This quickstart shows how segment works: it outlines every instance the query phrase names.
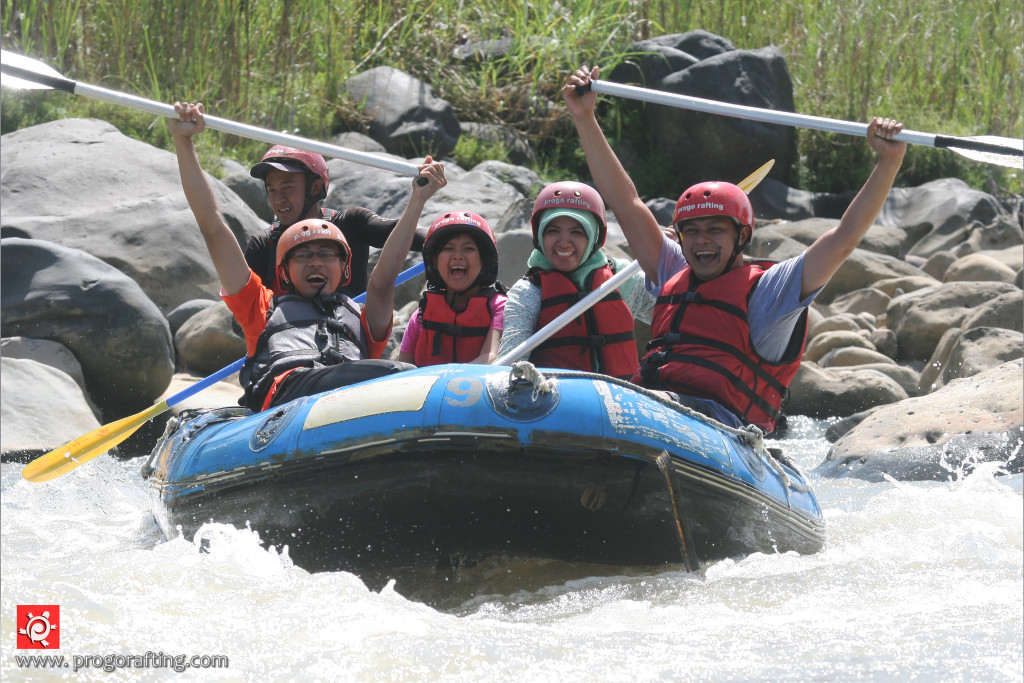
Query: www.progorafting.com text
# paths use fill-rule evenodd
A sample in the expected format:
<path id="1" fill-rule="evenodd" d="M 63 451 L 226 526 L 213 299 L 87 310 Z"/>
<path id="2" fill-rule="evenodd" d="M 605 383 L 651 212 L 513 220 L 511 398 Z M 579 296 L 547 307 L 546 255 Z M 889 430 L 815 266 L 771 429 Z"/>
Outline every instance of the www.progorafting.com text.
<path id="1" fill-rule="evenodd" d="M 143 655 L 120 654 L 98 655 L 15 655 L 16 665 L 21 668 L 50 669 L 70 669 L 74 672 L 84 669 L 100 669 L 108 673 L 121 669 L 134 669 L 167 668 L 180 673 L 192 668 L 226 668 L 230 667 L 228 657 L 224 655 L 169 655 L 162 653 L 147 652 Z"/>

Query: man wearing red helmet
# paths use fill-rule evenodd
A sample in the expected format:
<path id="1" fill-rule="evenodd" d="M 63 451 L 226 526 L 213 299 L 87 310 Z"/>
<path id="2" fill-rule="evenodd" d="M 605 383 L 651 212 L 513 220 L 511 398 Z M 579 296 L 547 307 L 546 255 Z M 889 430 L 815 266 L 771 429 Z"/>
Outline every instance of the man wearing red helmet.
<path id="1" fill-rule="evenodd" d="M 334 223 L 345 235 L 352 250 L 351 279 L 343 288 L 344 294 L 355 295 L 365 291 L 367 279 L 367 264 L 370 247 L 381 247 L 397 223 L 397 219 L 384 219 L 365 207 L 356 207 L 340 210 L 321 207 L 320 202 L 327 197 L 329 177 L 326 161 L 321 155 L 293 148 L 277 145 L 270 149 L 250 171 L 251 176 L 264 180 L 268 203 L 277 217 L 269 229 L 250 236 L 245 249 L 246 260 L 250 267 L 278 292 L 282 291 L 274 267 L 274 257 L 278 238 L 285 229 L 299 220 L 321 218 Z M 412 250 L 421 250 L 426 230 L 417 229 L 412 245 Z"/>
<path id="2" fill-rule="evenodd" d="M 867 232 L 886 199 L 902 161 L 907 145 L 891 140 L 904 126 L 893 119 L 873 119 L 867 130 L 867 141 L 878 156 L 876 167 L 835 228 L 824 233 L 800 256 L 778 263 L 743 260 L 742 253 L 750 241 L 754 225 L 753 210 L 744 192 L 737 186 L 722 182 L 700 183 L 684 191 L 677 202 L 673 221 L 680 242 L 667 239 L 608 143 L 595 117 L 596 93 L 577 94 L 599 73 L 584 66 L 571 75 L 561 92 L 575 123 L 594 180 L 615 214 L 639 263 L 660 291 L 652 322 L 652 342 L 634 381 L 649 388 L 666 391 L 670 397 L 731 426 L 757 425 L 769 433 L 775 428 L 784 395 L 802 359 L 806 334 L 807 308 Z"/>
<path id="3" fill-rule="evenodd" d="M 320 154 L 276 144 L 250 170 L 250 175 L 264 181 L 268 204 L 277 218 L 268 229 L 249 237 L 244 252 L 247 263 L 266 285 L 279 294 L 284 292 L 277 277 L 275 258 L 277 241 L 284 230 L 298 221 L 308 219 L 322 219 L 334 223 L 345 236 L 352 251 L 350 280 L 341 290 L 352 297 L 366 290 L 369 247 L 382 247 L 398 220 L 383 218 L 364 206 L 338 210 L 322 207 L 321 202 L 327 197 L 330 178 L 326 161 Z M 411 247 L 418 252 L 422 247 L 425 230 L 418 228 Z M 199 129 L 196 134 L 202 130 L 204 109 L 201 103 L 194 108 Z"/>
<path id="4" fill-rule="evenodd" d="M 385 243 L 367 287 L 366 305 L 359 307 L 341 289 L 351 278 L 352 250 L 344 234 L 334 223 L 321 219 L 306 219 L 292 224 L 280 234 L 275 253 L 275 273 L 285 293 L 278 295 L 264 284 L 247 263 L 239 245 L 222 215 L 190 140 L 201 127 L 201 112 L 191 105 L 175 104 L 179 117 L 167 122 L 175 143 L 183 189 L 201 231 L 222 284 L 221 296 L 243 329 L 248 357 L 240 375 L 245 392 L 244 405 L 257 411 L 300 397 L 412 368 L 410 364 L 379 360 L 390 335 L 393 316 L 394 282 L 406 258 L 420 214 L 427 199 L 446 184 L 443 165 L 427 157 L 419 172 L 428 182 L 423 186 L 414 181 L 408 206 Z"/>

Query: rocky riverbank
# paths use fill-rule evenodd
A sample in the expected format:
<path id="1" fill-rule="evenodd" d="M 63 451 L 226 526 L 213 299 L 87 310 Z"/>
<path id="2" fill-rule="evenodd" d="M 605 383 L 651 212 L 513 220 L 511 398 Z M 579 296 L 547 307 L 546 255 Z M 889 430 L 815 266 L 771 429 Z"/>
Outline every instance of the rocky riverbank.
<path id="1" fill-rule="evenodd" d="M 2 434 L 0 444 L 5 457 L 41 454 L 101 424 L 140 410 L 244 355 L 243 341 L 231 331 L 230 316 L 217 298 L 217 276 L 183 195 L 173 154 L 128 138 L 103 120 L 65 119 L 2 135 L 2 272 Z M 791 388 L 787 413 L 844 418 L 833 427 L 834 446 L 819 468 L 821 475 L 941 479 L 966 462 L 996 459 L 1015 472 L 1022 469 L 1024 318 L 1024 234 L 1019 201 L 1006 202 L 947 178 L 919 187 L 894 189 L 874 227 L 818 299 L 810 317 L 807 356 Z M 527 168 L 495 159 L 466 170 L 448 162 L 449 185 L 429 201 L 423 222 L 452 207 L 486 216 L 497 236 L 501 258 L 500 279 L 509 285 L 522 275 L 531 245 L 528 216 L 541 179 Z M 811 194 L 769 178 L 751 195 L 759 219 L 750 256 L 777 259 L 792 257 L 835 223 L 850 196 Z M 386 155 L 403 123 L 424 119 L 419 149 L 431 135 L 459 136 L 460 124 L 443 104 L 418 108 L 415 92 L 428 92 L 406 74 L 373 72 L 405 86 L 363 91 L 393 94 L 377 105 L 390 123 L 376 127 L 376 139 L 348 133 L 340 144 Z M 399 216 L 411 190 L 409 178 L 333 159 L 328 207 L 365 206 L 384 216 Z M 212 181 L 223 212 L 239 240 L 266 227 L 268 216 L 261 184 L 236 163 L 225 162 L 225 179 Z M 759 138 L 747 148 L 734 181 L 786 150 L 786 139 L 766 150 Z M 395 341 L 416 304 L 422 276 L 398 289 Z M 241 393 L 236 383 L 226 382 L 195 397 L 201 405 L 230 405 Z M 628 256 L 628 248 L 614 220 L 609 228 L 609 253 Z M 674 198 L 659 198 L 649 204 L 666 224 Z M 159 423 L 133 444 L 136 452 L 149 448 Z M 779 74 L 775 54 L 765 54 L 765 73 Z"/>

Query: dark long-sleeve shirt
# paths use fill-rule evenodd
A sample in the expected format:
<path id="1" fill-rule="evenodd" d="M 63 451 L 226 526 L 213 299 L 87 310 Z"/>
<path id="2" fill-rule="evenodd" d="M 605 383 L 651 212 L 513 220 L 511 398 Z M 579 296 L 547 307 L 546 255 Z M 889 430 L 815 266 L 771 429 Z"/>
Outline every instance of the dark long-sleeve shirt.
<path id="1" fill-rule="evenodd" d="M 367 264 L 370 247 L 381 248 L 397 223 L 397 219 L 385 219 L 364 207 L 353 207 L 345 210 L 321 209 L 322 217 L 334 223 L 343 233 L 352 251 L 351 282 L 338 291 L 353 297 L 366 291 L 368 276 Z M 277 276 L 276 261 L 277 240 L 284 231 L 278 220 L 270 228 L 249 237 L 245 250 L 245 259 L 250 267 L 275 294 L 284 294 Z M 424 228 L 418 228 L 412 244 L 412 250 L 421 251 L 426 232 Z"/>

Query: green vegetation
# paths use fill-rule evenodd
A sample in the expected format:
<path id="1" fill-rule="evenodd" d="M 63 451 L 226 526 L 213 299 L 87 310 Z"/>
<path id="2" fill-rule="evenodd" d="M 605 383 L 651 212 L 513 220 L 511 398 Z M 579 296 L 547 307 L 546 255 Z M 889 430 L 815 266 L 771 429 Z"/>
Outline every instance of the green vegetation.
<path id="1" fill-rule="evenodd" d="M 776 44 L 788 59 L 797 112 L 866 123 L 873 114 L 894 115 L 915 130 L 955 135 L 1022 136 L 1022 19 L 1019 2 L 1004 0 L 894 0 L 886 4 L 865 0 L 564 0 L 560 2 L 485 0 L 408 0 L 404 3 L 338 0 L 164 2 L 156 0 L 3 0 L 0 21 L 4 48 L 45 61 L 67 77 L 165 102 L 183 99 L 204 102 L 211 114 L 321 140 L 343 130 L 365 130 L 365 120 L 343 93 L 344 80 L 372 66 L 392 64 L 427 82 L 455 107 L 460 120 L 506 124 L 535 141 L 539 172 L 546 178 L 587 176 L 585 163 L 557 92 L 569 71 L 584 61 L 612 67 L 638 39 L 702 28 L 726 38 L 743 50 Z M 167 127 L 147 115 L 65 94 L 3 91 L 0 124 L 3 132 L 61 117 L 95 117 L 108 120 L 127 134 L 169 149 Z M 872 161 L 862 139 L 800 129 L 795 183 L 805 189 L 836 191 L 858 187 Z M 908 186 L 951 175 L 992 193 L 1021 193 L 1021 173 L 973 162 L 947 151 L 911 146 L 900 181 Z M 211 132 L 207 154 L 221 153 L 247 164 L 262 153 L 264 144 Z M 504 37 L 511 38 L 511 49 L 497 57 L 460 62 L 452 57 L 456 46 Z M 635 107 L 603 97 L 600 116 L 614 142 L 628 129 Z M 679 189 L 653 169 L 637 174 L 638 187 L 647 195 L 675 196 Z M 471 166 L 488 148 L 466 142 L 456 150 L 456 159 Z"/>

